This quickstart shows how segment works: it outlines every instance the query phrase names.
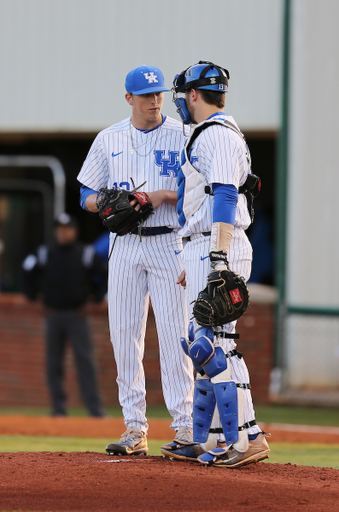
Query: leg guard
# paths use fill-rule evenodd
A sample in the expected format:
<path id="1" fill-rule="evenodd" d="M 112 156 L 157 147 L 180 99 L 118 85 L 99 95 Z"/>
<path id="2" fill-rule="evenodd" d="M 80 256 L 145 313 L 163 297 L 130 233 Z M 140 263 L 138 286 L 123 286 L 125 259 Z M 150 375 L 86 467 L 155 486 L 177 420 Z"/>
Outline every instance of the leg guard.
<path id="1" fill-rule="evenodd" d="M 208 452 L 210 450 L 217 448 L 218 444 L 219 430 L 220 424 L 220 419 L 219 412 L 217 407 L 215 407 L 211 425 L 210 426 L 210 431 L 206 442 L 202 443 L 200 443 L 200 445 L 204 451 L 204 452 Z"/>
<path id="2" fill-rule="evenodd" d="M 240 388 L 234 381 L 226 379 L 228 376 L 226 371 L 211 379 L 214 387 L 214 391 L 222 427 L 225 437 L 227 447 L 226 450 L 232 445 L 240 452 L 245 452 L 248 448 L 249 444 L 247 432 L 243 427 L 244 423 L 244 418 L 245 398 L 244 389 Z"/>
<path id="3" fill-rule="evenodd" d="M 221 422 L 225 437 L 227 446 L 237 442 L 238 440 L 238 401 L 236 385 L 234 381 L 230 381 L 213 384 L 214 391 Z"/>
<path id="4" fill-rule="evenodd" d="M 211 425 L 216 403 L 213 384 L 207 379 L 199 379 L 195 381 L 195 386 L 193 402 L 193 441 L 197 443 L 203 443 L 207 441 Z"/>

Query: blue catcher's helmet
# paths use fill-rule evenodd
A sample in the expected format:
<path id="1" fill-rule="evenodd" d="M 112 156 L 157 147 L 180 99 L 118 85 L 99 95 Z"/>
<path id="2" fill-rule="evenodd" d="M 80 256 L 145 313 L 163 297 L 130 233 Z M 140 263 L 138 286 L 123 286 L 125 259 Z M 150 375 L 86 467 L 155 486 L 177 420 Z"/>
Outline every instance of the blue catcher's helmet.
<path id="1" fill-rule="evenodd" d="M 191 122 L 190 114 L 187 108 L 186 102 L 184 98 L 179 98 L 176 93 L 184 93 L 192 89 L 202 89 L 226 93 L 228 86 L 228 80 L 230 77 L 228 70 L 208 61 L 199 61 L 199 63 L 189 67 L 174 77 L 172 90 L 173 94 L 173 101 L 184 124 L 190 124 Z"/>
<path id="2" fill-rule="evenodd" d="M 196 89 L 202 89 L 220 92 L 226 92 L 228 87 L 228 80 L 230 77 L 228 70 L 208 61 L 199 61 L 199 63 L 189 67 L 174 78 L 173 84 L 173 88 L 176 93 L 180 92 L 184 92 L 193 88 Z"/>

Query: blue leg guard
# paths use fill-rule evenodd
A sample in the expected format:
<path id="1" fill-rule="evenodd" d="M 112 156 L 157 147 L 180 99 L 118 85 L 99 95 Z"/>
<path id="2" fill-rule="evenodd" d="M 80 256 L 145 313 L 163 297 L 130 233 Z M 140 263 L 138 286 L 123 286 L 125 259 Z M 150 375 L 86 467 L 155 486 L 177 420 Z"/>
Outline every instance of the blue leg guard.
<path id="1" fill-rule="evenodd" d="M 224 382 L 213 384 L 215 396 L 222 426 L 224 433 L 227 446 L 238 441 L 239 434 L 238 427 L 238 397 L 236 384 L 233 380 L 232 381 Z"/>
<path id="2" fill-rule="evenodd" d="M 195 381 L 195 385 L 193 403 L 193 441 L 199 443 L 203 443 L 207 441 L 216 403 L 214 392 L 214 386 L 208 379 L 200 379 Z"/>

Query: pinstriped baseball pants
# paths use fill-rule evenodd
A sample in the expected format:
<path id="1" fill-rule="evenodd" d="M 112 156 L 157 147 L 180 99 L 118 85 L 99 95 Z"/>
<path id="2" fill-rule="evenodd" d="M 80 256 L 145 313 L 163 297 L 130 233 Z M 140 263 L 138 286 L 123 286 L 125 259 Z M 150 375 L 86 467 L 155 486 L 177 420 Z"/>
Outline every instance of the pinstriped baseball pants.
<path id="1" fill-rule="evenodd" d="M 184 249 L 184 266 L 186 273 L 186 289 L 189 312 L 189 318 L 193 318 L 193 306 L 192 302 L 196 299 L 200 291 L 206 287 L 207 277 L 210 270 L 209 250 L 210 238 L 202 235 L 194 236 L 192 240 L 186 243 Z M 252 250 L 246 235 L 243 231 L 235 228 L 228 256 L 230 267 L 234 272 L 244 277 L 246 281 L 249 279 L 251 270 Z M 231 365 L 231 379 L 238 383 L 250 383 L 249 373 L 243 358 L 233 357 L 227 359 L 227 363 Z M 255 419 L 255 414 L 252 400 L 251 391 L 246 389 L 245 392 L 245 409 L 244 413 L 245 423 Z M 238 347 L 233 339 L 229 339 L 215 338 L 215 346 L 221 346 L 226 353 Z M 236 321 L 216 329 L 216 330 L 231 333 L 235 333 L 236 327 Z M 248 434 L 254 434 L 261 431 L 259 427 L 256 425 L 248 429 Z M 200 327 L 194 319 L 195 330 Z"/>
<path id="2" fill-rule="evenodd" d="M 158 337 L 162 387 L 165 403 L 173 419 L 171 426 L 175 431 L 182 426 L 192 426 L 192 409 L 194 380 L 192 362 L 183 352 L 179 337 L 186 336 L 188 324 L 187 307 L 184 289 L 175 283 L 183 268 L 182 260 L 183 252 L 182 239 L 173 231 L 167 234 L 145 237 L 140 240 L 139 235 L 129 235 L 117 238 L 109 264 L 109 281 L 108 292 L 110 332 L 117 369 L 117 381 L 119 393 L 119 401 L 122 407 L 126 427 L 135 426 L 147 432 L 145 375 L 143 364 L 146 325 L 150 298 L 154 312 Z"/>

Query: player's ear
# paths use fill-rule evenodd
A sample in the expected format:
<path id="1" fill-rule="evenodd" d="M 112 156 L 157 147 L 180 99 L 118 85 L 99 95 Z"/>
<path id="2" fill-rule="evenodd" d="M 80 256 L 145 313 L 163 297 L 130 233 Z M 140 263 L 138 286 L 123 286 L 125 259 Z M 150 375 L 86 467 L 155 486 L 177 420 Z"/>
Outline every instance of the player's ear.
<path id="1" fill-rule="evenodd" d="M 198 97 L 198 91 L 195 89 L 191 89 L 191 99 L 192 101 L 196 101 Z"/>
<path id="2" fill-rule="evenodd" d="M 125 96 L 126 101 L 132 106 L 133 104 L 133 94 L 131 93 L 126 93 Z"/>

